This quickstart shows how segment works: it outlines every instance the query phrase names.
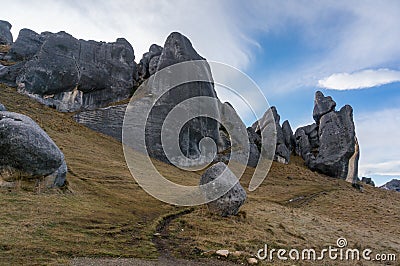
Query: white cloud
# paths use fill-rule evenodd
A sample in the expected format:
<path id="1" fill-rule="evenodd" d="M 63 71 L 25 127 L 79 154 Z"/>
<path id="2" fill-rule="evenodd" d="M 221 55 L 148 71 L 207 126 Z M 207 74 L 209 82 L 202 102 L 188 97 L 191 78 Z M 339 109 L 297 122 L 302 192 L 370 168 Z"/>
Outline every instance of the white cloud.
<path id="1" fill-rule="evenodd" d="M 359 1 L 355 0 L 343 1 L 330 0 L 324 1 L 313 0 L 309 1 L 261 1 L 255 3 L 252 9 L 257 10 L 254 21 L 265 31 L 276 35 L 281 33 L 285 36 L 295 29 L 299 43 L 305 47 L 285 60 L 289 60 L 283 68 L 269 69 L 260 75 L 260 82 L 263 88 L 267 88 L 269 93 L 276 94 L 284 94 L 302 87 L 313 87 L 322 79 L 335 73 L 352 73 L 364 69 L 390 68 L 400 62 L 400 30 L 400 15 L 400 3 L 396 1 Z M 306 55 L 301 56 L 302 50 L 306 50 Z M 300 53 L 300 59 L 296 56 Z"/>
<path id="2" fill-rule="evenodd" d="M 210 60 L 226 63 L 245 71 L 252 63 L 256 52 L 265 49 L 256 41 L 258 37 L 268 38 L 270 34 L 277 36 L 281 33 L 288 35 L 295 30 L 300 42 L 307 48 L 308 54 L 299 60 L 295 58 L 286 65 L 275 69 L 257 69 L 259 77 L 257 81 L 269 94 L 286 93 L 303 86 L 315 86 L 319 80 L 335 73 L 350 73 L 363 69 L 374 69 L 398 62 L 400 58 L 400 15 L 400 3 L 396 1 L 363 1 L 353 0 L 345 1 L 327 0 L 271 1 L 255 0 L 246 2 L 227 0 L 206 0 L 202 1 L 188 0 L 162 1 L 158 0 L 117 0 L 113 1 L 97 0 L 80 1 L 76 0 L 61 0 L 57 1 L 47 0 L 12 0 L 7 6 L 2 18 L 10 21 L 13 25 L 13 33 L 15 37 L 21 28 L 26 27 L 39 32 L 48 30 L 53 31 L 64 30 L 79 38 L 112 41 L 119 37 L 124 37 L 130 41 L 135 50 L 137 61 L 153 42 L 162 45 L 169 32 L 179 31 L 188 36 L 199 53 Z"/>
<path id="3" fill-rule="evenodd" d="M 365 70 L 352 73 L 342 73 L 334 74 L 328 77 L 318 81 L 318 87 L 325 88 L 337 90 L 346 90 L 368 88 L 386 84 L 400 81 L 400 71 L 398 71 L 387 69 L 380 69 L 376 70 Z"/>
<path id="4" fill-rule="evenodd" d="M 400 176 L 400 150 L 398 146 L 398 132 L 400 132 L 400 108 L 394 108 L 375 112 L 370 112 L 356 115 L 355 120 L 357 135 L 360 146 L 359 176 Z"/>
<path id="5" fill-rule="evenodd" d="M 135 51 L 136 61 L 140 60 L 143 53 L 147 51 L 151 44 L 156 43 L 162 46 L 166 38 L 172 31 L 178 31 L 187 36 L 191 41 L 198 52 L 207 59 L 226 63 L 242 69 L 248 65 L 251 57 L 248 48 L 259 45 L 252 38 L 242 32 L 234 20 L 235 14 L 228 12 L 226 7 L 230 2 L 208 0 L 200 1 L 176 0 L 172 2 L 156 0 L 117 0 L 113 1 L 91 0 L 82 1 L 74 0 L 62 0 L 58 1 L 46 0 L 13 0 L 7 6 L 7 11 L 2 15 L 2 19 L 7 20 L 13 25 L 12 31 L 15 39 L 21 28 L 29 28 L 38 32 L 48 31 L 57 32 L 63 30 L 78 38 L 106 41 L 114 41 L 120 37 L 126 38 L 132 45 Z"/>

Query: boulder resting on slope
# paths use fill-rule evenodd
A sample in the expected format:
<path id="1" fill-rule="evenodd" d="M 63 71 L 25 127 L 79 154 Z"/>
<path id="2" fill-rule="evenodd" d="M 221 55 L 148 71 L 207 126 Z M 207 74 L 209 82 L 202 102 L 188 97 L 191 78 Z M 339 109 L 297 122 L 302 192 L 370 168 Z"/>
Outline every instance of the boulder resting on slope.
<path id="1" fill-rule="evenodd" d="M 26 116 L 21 114 L 3 111 L 0 114 L 0 170 L 3 180 L 14 181 L 14 173 L 21 173 L 26 177 L 30 179 L 35 179 L 45 177 L 47 187 L 60 187 L 65 184 L 67 171 L 67 166 L 62 152 L 53 141 L 33 120 Z"/>
<path id="2" fill-rule="evenodd" d="M 226 193 L 222 196 L 217 199 L 210 202 L 207 205 L 210 212 L 223 216 L 235 215 L 239 212 L 239 208 L 243 205 L 247 197 L 246 192 L 240 184 L 238 179 L 228 167 L 228 166 L 221 162 L 215 164 L 206 170 L 202 176 L 200 180 L 200 186 L 211 182 L 214 184 L 213 187 L 217 191 L 203 191 L 206 199 L 211 195 L 211 197 L 214 193 L 218 193 L 218 189 L 222 190 L 227 187 L 231 187 L 233 183 L 234 184 L 232 188 Z M 215 180 L 222 174 L 222 179 L 217 181 Z"/>

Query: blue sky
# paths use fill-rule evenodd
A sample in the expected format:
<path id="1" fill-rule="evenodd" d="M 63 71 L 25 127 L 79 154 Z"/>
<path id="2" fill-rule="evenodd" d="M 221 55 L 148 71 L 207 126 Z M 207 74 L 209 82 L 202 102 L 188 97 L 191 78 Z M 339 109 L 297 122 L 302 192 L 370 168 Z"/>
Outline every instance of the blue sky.
<path id="1" fill-rule="evenodd" d="M 199 53 L 208 59 L 232 65 L 249 75 L 260 87 L 271 105 L 276 105 L 283 121 L 288 118 L 294 128 L 312 122 L 313 97 L 316 90 L 321 90 L 335 99 L 339 108 L 345 104 L 353 105 L 357 133 L 361 148 L 360 175 L 372 176 L 379 185 L 394 177 L 400 177 L 400 142 L 397 137 L 400 127 L 400 15 L 400 1 L 375 0 L 319 1 L 315 0 L 277 1 L 182 0 L 162 1 L 157 0 L 77 1 L 52 1 L 48 0 L 36 1 L 12 0 L 1 17 L 14 25 L 12 31 L 16 39 L 19 29 L 26 27 L 39 32 L 64 30 L 79 38 L 112 41 L 119 37 L 125 37 L 134 46 L 137 62 L 152 43 L 162 44 L 170 32 L 179 31 L 189 37 Z"/>

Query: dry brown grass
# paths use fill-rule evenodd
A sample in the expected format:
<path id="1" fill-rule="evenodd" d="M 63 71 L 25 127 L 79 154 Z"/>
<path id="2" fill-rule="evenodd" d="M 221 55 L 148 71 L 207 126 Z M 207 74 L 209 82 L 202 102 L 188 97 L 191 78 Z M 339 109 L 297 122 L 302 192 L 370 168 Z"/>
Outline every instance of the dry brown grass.
<path id="1" fill-rule="evenodd" d="M 9 46 L 11 45 L 0 45 L 0 53 L 8 53 L 11 47 Z"/>
<path id="2" fill-rule="evenodd" d="M 0 191 L 0 264 L 64 264 L 74 257 L 138 257 L 152 259 L 157 257 L 156 249 L 151 240 L 157 222 L 168 214 L 182 209 L 162 203 L 146 194 L 134 181 L 125 164 L 121 144 L 111 138 L 94 132 L 74 122 L 71 118 L 72 114 L 63 114 L 35 102 L 9 88 L 0 85 L 0 102 L 10 110 L 29 115 L 50 135 L 65 154 L 69 170 L 68 176 L 69 190 L 63 192 L 55 190 L 42 193 L 31 192 L 19 189 Z M 350 184 L 315 173 L 305 168 L 302 160 L 295 156 L 289 165 L 274 163 L 266 180 L 256 191 L 248 193 L 248 200 L 237 217 L 223 218 L 210 215 L 205 207 L 198 207 L 191 213 L 172 221 L 169 229 L 171 248 L 176 255 L 188 258 L 201 256 L 193 249 L 198 248 L 204 251 L 224 248 L 246 252 L 246 256 L 237 260 L 241 261 L 253 254 L 266 243 L 273 247 L 309 247 L 322 248 L 329 244 L 333 245 L 338 237 L 346 237 L 351 247 L 371 248 L 377 252 L 393 252 L 399 254 L 400 248 L 400 193 L 390 192 L 367 186 L 364 193 L 357 192 Z M 165 164 L 154 162 L 171 180 L 179 181 L 186 180 L 190 183 L 197 183 L 200 173 L 189 174 Z M 248 169 L 241 181 L 245 188 L 250 179 L 252 169 Z"/>

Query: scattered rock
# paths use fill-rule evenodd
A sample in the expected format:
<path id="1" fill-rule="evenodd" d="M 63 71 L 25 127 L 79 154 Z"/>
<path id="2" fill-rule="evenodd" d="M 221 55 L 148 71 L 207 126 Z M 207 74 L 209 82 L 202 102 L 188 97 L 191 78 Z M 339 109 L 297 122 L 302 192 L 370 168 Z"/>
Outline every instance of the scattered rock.
<path id="1" fill-rule="evenodd" d="M 352 187 L 358 190 L 362 193 L 364 192 L 364 189 L 363 185 L 356 183 L 352 183 Z"/>
<path id="2" fill-rule="evenodd" d="M 371 179 L 373 178 L 366 177 L 362 177 L 361 182 L 365 184 L 370 185 L 374 187 L 375 187 L 375 184 L 373 180 Z"/>
<path id="3" fill-rule="evenodd" d="M 13 37 L 10 30 L 11 30 L 12 26 L 9 22 L 1 20 L 0 21 L 0 45 L 7 45 L 12 44 L 13 40 Z"/>
<path id="4" fill-rule="evenodd" d="M 205 96 L 217 99 L 217 95 L 211 82 L 192 82 L 176 86 L 161 97 L 153 107 L 148 118 L 146 128 L 146 141 L 150 156 L 168 163 L 170 162 L 166 156 L 163 149 L 161 139 L 161 129 L 164 121 L 168 114 L 177 104 L 189 99 L 199 96 Z M 211 77 L 211 72 L 206 60 L 199 55 L 194 49 L 189 39 L 179 33 L 175 32 L 169 35 L 160 56 L 157 71 L 172 65 L 186 61 L 201 60 L 205 64 L 199 64 L 199 71 L 195 74 L 201 77 Z M 180 129 L 179 142 L 181 150 L 185 157 L 193 159 L 200 156 L 199 144 L 200 140 L 206 137 L 213 139 L 215 143 L 219 143 L 219 124 L 216 120 L 205 117 L 198 117 L 189 121 Z M 167 78 L 163 80 L 162 86 L 170 87 L 168 84 L 174 84 L 174 81 Z M 219 109 L 217 104 L 214 106 L 209 106 L 206 108 L 214 108 L 216 114 Z M 194 73 L 180 73 L 181 77 L 185 75 L 191 75 Z M 170 137 L 175 139 L 175 134 L 171 134 Z M 199 112 L 205 106 L 199 106 Z"/>
<path id="5" fill-rule="evenodd" d="M 47 134 L 30 118 L 20 114 L 9 112 L 0 112 L 0 170 L 4 173 L 3 177 L 8 175 L 7 179 L 13 180 L 15 173 L 21 173 L 28 178 L 33 178 L 46 177 L 47 187 L 59 187 L 65 184 L 67 169 L 63 154 L 60 150 Z"/>
<path id="6" fill-rule="evenodd" d="M 229 250 L 218 250 L 214 253 L 216 253 L 216 255 L 224 257 L 228 257 L 229 255 Z"/>
<path id="7" fill-rule="evenodd" d="M 395 191 L 400 192 L 400 180 L 396 179 L 393 179 L 382 186 L 379 188 L 382 188 L 387 190 L 391 190 Z"/>
<path id="8" fill-rule="evenodd" d="M 16 80 L 18 76 L 23 68 L 25 64 L 25 62 L 19 62 L 17 64 L 0 68 L 0 82 L 8 86 L 13 87 L 17 87 L 16 82 Z"/>
<path id="9" fill-rule="evenodd" d="M 255 258 L 248 258 L 247 261 L 249 265 L 254 265 L 258 264 L 258 260 Z"/>
<path id="10" fill-rule="evenodd" d="M 247 197 L 246 192 L 240 184 L 238 179 L 224 163 L 220 162 L 215 164 L 205 171 L 200 180 L 200 185 L 204 185 L 212 181 L 214 190 L 210 191 L 204 191 L 204 194 L 207 200 L 211 200 L 215 198 L 219 191 L 224 190 L 228 187 L 232 187 L 227 193 L 217 199 L 212 201 L 207 204 L 210 212 L 217 214 L 224 217 L 231 215 L 235 215 L 239 212 L 239 208 L 243 205 Z M 221 175 L 220 180 L 215 180 Z"/>

